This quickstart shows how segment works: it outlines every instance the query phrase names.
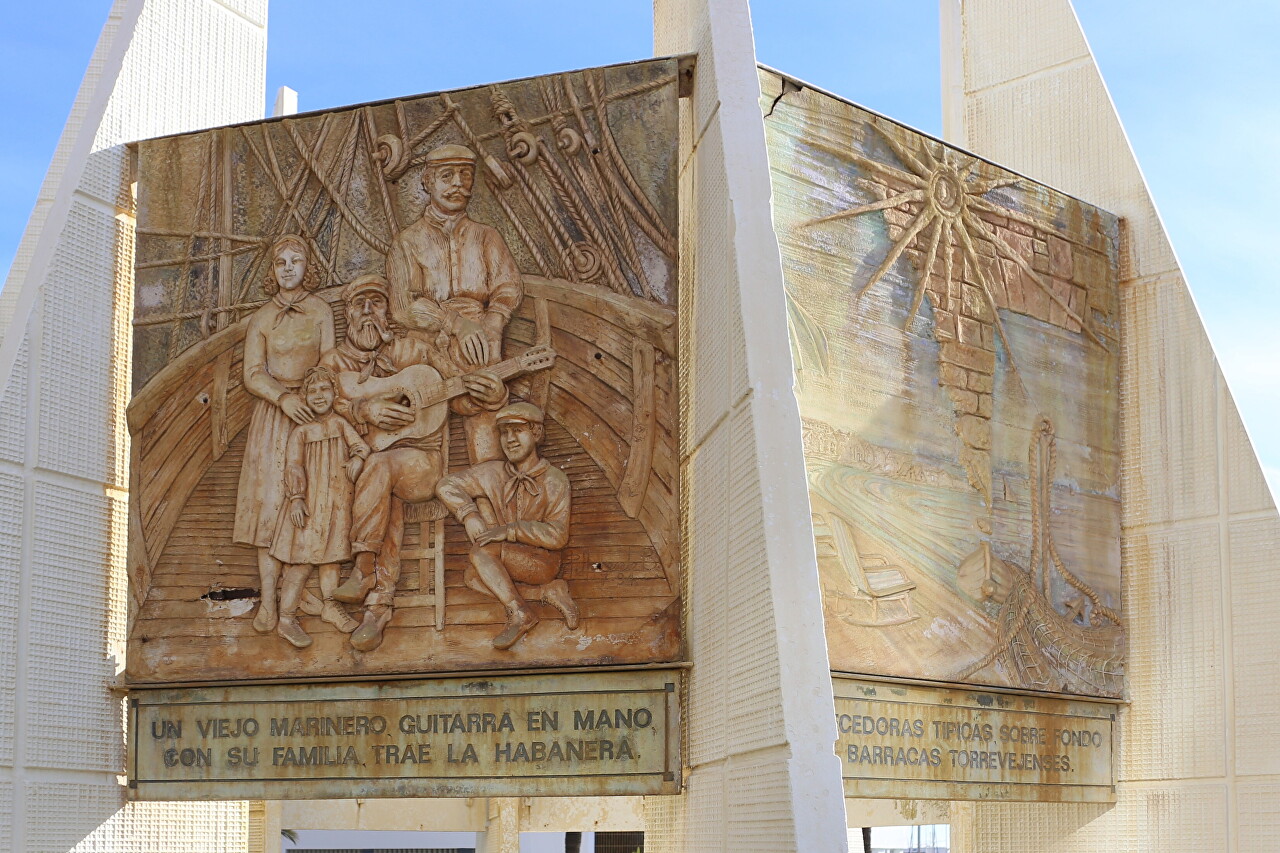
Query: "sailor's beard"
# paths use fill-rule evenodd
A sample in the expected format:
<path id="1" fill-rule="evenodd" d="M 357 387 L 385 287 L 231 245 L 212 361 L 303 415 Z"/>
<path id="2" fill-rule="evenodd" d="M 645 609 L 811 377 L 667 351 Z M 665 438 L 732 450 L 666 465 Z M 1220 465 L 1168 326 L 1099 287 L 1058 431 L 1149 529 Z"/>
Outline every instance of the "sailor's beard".
<path id="1" fill-rule="evenodd" d="M 360 315 L 350 319 L 346 337 L 358 348 L 365 351 L 373 351 L 383 344 L 391 341 L 393 336 L 386 322 L 373 315 Z"/>

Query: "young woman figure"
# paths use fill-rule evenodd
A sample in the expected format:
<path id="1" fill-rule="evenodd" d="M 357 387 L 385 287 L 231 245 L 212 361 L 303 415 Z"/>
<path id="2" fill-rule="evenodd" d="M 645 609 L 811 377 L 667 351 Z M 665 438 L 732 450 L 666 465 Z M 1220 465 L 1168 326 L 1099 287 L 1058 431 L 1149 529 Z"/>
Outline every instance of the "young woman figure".
<path id="1" fill-rule="evenodd" d="M 233 541 L 256 547 L 262 597 L 253 621 L 254 629 L 266 633 L 277 627 L 277 587 L 281 563 L 269 554 L 284 498 L 284 475 L 286 446 L 292 426 L 311 423 L 316 415 L 298 392 L 304 374 L 319 363 L 320 355 L 335 345 L 333 314 L 327 303 L 313 293 L 321 283 L 304 240 L 296 235 L 283 235 L 271 246 L 271 267 L 264 286 L 270 299 L 250 316 L 244 344 L 243 379 L 246 390 L 258 398 L 252 411 L 239 483 Z"/>

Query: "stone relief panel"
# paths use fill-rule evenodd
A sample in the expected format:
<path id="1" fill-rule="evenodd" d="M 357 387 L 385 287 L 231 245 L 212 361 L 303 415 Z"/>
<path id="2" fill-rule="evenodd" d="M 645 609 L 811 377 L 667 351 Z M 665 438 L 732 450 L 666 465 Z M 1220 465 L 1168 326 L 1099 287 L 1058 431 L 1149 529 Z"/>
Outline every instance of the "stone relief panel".
<path id="1" fill-rule="evenodd" d="M 673 661 L 681 657 L 676 375 L 676 240 L 677 60 L 654 60 L 379 103 L 153 140 L 138 145 L 139 212 L 133 362 L 129 676 L 133 683 L 354 675 Z"/>
<path id="2" fill-rule="evenodd" d="M 831 665 L 835 671 L 1114 697 L 1124 692 L 1125 647 L 1120 585 L 1118 223 L 1114 216 L 856 107 L 762 69 L 763 104 L 773 180 L 774 216 L 783 256 L 786 294 Z"/>

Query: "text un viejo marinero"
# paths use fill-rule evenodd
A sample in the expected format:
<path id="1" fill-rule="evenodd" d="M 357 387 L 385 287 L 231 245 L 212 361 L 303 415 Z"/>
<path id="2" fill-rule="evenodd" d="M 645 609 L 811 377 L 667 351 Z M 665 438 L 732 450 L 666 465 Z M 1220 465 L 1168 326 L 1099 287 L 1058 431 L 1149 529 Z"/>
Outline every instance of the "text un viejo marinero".
<path id="1" fill-rule="evenodd" d="M 569 764 L 638 763 L 645 751 L 657 751 L 654 710 L 644 706 L 513 711 L 403 713 L 398 715 L 268 716 L 208 717 L 184 720 L 156 714 L 142 734 L 158 752 L 165 768 L 226 768 L 250 771 L 261 766 L 316 769 L 348 765 L 401 766 L 432 764 L 456 765 L 554 763 Z"/>

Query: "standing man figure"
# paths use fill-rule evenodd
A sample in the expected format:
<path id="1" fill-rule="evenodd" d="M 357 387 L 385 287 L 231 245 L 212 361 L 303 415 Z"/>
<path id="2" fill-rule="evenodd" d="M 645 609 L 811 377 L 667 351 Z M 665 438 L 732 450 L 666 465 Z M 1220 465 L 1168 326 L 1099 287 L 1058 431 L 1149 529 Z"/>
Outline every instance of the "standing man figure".
<path id="1" fill-rule="evenodd" d="M 441 145 L 428 153 L 421 181 L 429 199 L 423 216 L 396 234 L 386 261 L 393 318 L 413 334 L 437 345 L 452 361 L 458 373 L 467 373 L 501 360 L 502 339 L 507 323 L 523 299 L 523 283 L 514 259 L 501 234 L 492 227 L 475 222 L 466 215 L 475 175 L 475 153 L 461 145 Z M 471 464 L 502 458 L 491 412 L 464 419 Z"/>
<path id="2" fill-rule="evenodd" d="M 356 571 L 330 596 L 337 601 L 365 604 L 363 620 L 350 639 L 353 647 L 361 651 L 371 651 L 380 645 L 385 627 L 391 619 L 400 568 L 399 551 L 403 533 L 403 502 L 425 502 L 433 497 L 443 469 L 442 429 L 425 436 L 406 435 L 368 456 L 354 487 L 351 515 L 351 535 Z M 419 414 L 399 393 L 389 396 L 372 389 L 379 384 L 368 379 L 392 377 L 414 365 L 428 364 L 446 378 L 458 375 L 452 363 L 431 343 L 396 332 L 388 321 L 388 286 L 379 275 L 365 275 L 349 283 L 343 291 L 347 323 L 345 340 L 321 356 L 320 364 L 338 375 L 343 414 L 365 434 L 373 427 L 395 433 L 414 424 Z M 504 383 L 488 372 L 467 375 L 463 381 L 468 394 L 453 399 L 449 406 L 464 418 L 501 409 L 508 399 Z"/>
<path id="3" fill-rule="evenodd" d="M 504 460 L 487 461 L 440 480 L 436 495 L 463 525 L 472 544 L 465 583 L 474 590 L 498 599 L 506 609 L 506 628 L 491 641 L 496 649 L 509 649 L 539 621 L 527 604 L 528 597 L 549 603 L 562 614 L 570 631 L 578 627 L 579 611 L 564 580 L 559 579 L 561 552 L 569 537 L 570 487 L 567 475 L 538 455 L 537 446 L 543 435 L 543 411 L 533 403 L 519 402 L 498 411 L 496 418 Z M 492 509 L 492 519 L 475 501 L 484 497 Z"/>

